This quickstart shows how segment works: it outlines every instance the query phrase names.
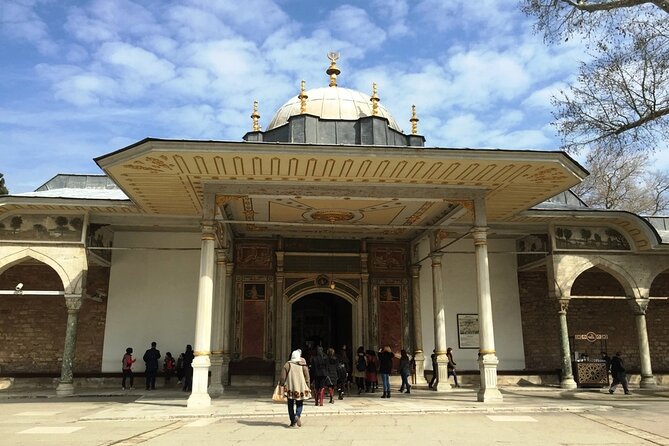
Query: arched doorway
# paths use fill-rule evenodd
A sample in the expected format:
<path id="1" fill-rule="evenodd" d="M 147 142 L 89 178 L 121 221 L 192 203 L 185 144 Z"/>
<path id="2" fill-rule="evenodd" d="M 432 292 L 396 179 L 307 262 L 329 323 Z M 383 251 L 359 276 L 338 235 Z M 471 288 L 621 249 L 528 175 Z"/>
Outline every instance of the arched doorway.
<path id="1" fill-rule="evenodd" d="M 353 327 L 352 326 L 352 305 L 345 299 L 335 294 L 323 292 L 317 292 L 302 297 L 292 304 L 291 319 L 291 338 L 292 348 L 302 348 L 306 357 L 311 348 L 321 345 L 325 348 L 332 347 L 337 351 L 345 344 L 351 348 Z"/>

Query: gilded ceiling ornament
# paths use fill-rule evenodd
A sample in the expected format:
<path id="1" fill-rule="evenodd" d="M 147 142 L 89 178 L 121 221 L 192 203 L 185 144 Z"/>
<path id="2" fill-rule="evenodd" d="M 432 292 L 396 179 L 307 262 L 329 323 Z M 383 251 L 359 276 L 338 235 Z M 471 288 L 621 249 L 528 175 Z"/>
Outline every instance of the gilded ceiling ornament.
<path id="1" fill-rule="evenodd" d="M 355 214 L 351 212 L 345 211 L 326 210 L 324 211 L 318 211 L 311 214 L 311 219 L 318 221 L 327 221 L 330 223 L 336 223 L 353 220 L 355 218 Z"/>
<path id="2" fill-rule="evenodd" d="M 421 219 L 424 214 L 432 207 L 434 203 L 430 202 L 426 202 L 413 214 L 406 219 L 405 224 L 406 225 L 412 225 Z"/>
<path id="3" fill-rule="evenodd" d="M 536 183 L 542 183 L 548 181 L 560 181 L 566 179 L 566 175 L 561 172 L 556 168 L 539 168 L 534 174 L 528 175 L 528 179 Z"/>
<path id="4" fill-rule="evenodd" d="M 409 121 L 410 121 L 411 125 L 411 132 L 414 136 L 418 133 L 417 124 L 419 122 L 419 118 L 417 117 L 416 110 L 416 106 L 412 104 L 412 115 Z"/>
<path id="5" fill-rule="evenodd" d="M 453 203 L 461 206 L 465 209 L 471 214 L 474 215 L 474 205 L 473 201 L 467 200 L 448 200 Z"/>
<path id="6" fill-rule="evenodd" d="M 217 195 L 215 200 L 216 206 L 220 207 L 224 205 L 233 200 L 242 198 L 240 196 L 232 195 Z"/>
<path id="7" fill-rule="evenodd" d="M 307 109 L 306 101 L 308 97 L 309 96 L 305 93 L 306 89 L 306 84 L 304 80 L 302 80 L 301 83 L 301 90 L 299 96 L 298 94 L 298 99 L 300 99 L 300 113 L 302 114 L 306 113 L 306 107 Z"/>
<path id="8" fill-rule="evenodd" d="M 256 132 L 261 131 L 261 126 L 260 128 L 259 122 L 260 116 L 258 112 L 258 101 L 254 101 L 253 106 L 253 111 L 250 117 L 252 118 L 253 126 L 253 130 L 252 131 Z"/>
<path id="9" fill-rule="evenodd" d="M 372 91 L 372 97 L 371 95 L 370 100 L 372 103 L 372 115 L 374 116 L 378 116 L 378 104 L 380 100 L 380 99 L 377 94 L 377 85 L 374 81 Z"/>
<path id="10" fill-rule="evenodd" d="M 337 77 L 341 72 L 336 65 L 336 61 L 338 60 L 340 56 L 339 52 L 329 52 L 327 56 L 331 63 L 329 67 L 326 72 L 330 77 L 329 87 L 337 87 Z"/>
<path id="11" fill-rule="evenodd" d="M 448 238 L 448 232 L 445 230 L 441 229 L 435 231 L 435 237 L 440 240 L 444 240 Z"/>
<path id="12" fill-rule="evenodd" d="M 133 164 L 126 164 L 122 167 L 133 169 L 147 171 L 153 173 L 161 173 L 169 171 L 172 171 L 175 165 L 167 162 L 169 158 L 165 155 L 160 155 L 159 157 L 155 157 L 149 156 L 145 157 L 144 160 L 136 160 L 131 163 Z"/>

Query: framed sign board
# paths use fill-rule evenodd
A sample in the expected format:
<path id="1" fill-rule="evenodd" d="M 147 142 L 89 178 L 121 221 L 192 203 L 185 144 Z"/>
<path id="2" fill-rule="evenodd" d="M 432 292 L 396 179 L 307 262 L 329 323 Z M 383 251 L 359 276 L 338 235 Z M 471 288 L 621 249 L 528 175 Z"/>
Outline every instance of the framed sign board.
<path id="1" fill-rule="evenodd" d="M 479 349 L 479 321 L 478 314 L 457 314 L 458 342 L 459 349 Z"/>

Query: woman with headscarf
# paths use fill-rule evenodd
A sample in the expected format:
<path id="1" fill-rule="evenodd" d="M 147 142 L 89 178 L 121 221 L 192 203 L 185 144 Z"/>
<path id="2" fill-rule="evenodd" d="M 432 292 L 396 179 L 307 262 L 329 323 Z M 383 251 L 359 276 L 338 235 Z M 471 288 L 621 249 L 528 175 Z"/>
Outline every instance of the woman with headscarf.
<path id="1" fill-rule="evenodd" d="M 298 349 L 292 352 L 290 360 L 285 363 L 282 369 L 279 382 L 284 388 L 284 393 L 287 398 L 288 412 L 290 420 L 290 427 L 302 426 L 301 417 L 304 400 L 310 398 L 311 394 L 309 383 L 309 372 L 306 363 L 301 357 L 301 350 Z"/>

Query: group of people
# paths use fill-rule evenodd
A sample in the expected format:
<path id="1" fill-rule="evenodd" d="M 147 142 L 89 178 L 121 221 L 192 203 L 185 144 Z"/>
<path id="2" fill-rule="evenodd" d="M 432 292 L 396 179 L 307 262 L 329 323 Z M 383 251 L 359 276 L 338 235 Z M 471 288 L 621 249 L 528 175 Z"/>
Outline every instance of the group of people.
<path id="1" fill-rule="evenodd" d="M 163 361 L 163 372 L 166 386 L 171 385 L 172 378 L 176 375 L 178 382 L 177 384 L 182 386 L 183 391 L 191 391 L 193 371 L 192 364 L 194 357 L 192 346 L 188 344 L 184 353 L 183 351 L 176 360 L 170 352 L 167 352 Z M 142 358 L 145 363 L 145 386 L 146 390 L 155 390 L 156 379 L 160 366 L 161 353 L 157 348 L 157 342 L 152 342 L 150 348 L 146 350 Z M 134 389 L 134 376 L 132 368 L 137 359 L 133 357 L 133 347 L 128 347 L 122 359 L 122 387 L 124 390 L 129 389 Z"/>
<path id="2" fill-rule="evenodd" d="M 377 353 L 373 350 L 366 350 L 361 345 L 357 350 L 357 356 L 353 362 L 347 354 L 346 346 L 343 346 L 337 355 L 332 347 L 324 351 L 323 346 L 317 346 L 308 361 L 303 357 L 301 348 L 291 352 L 291 358 L 283 365 L 278 384 L 283 387 L 284 394 L 287 398 L 288 412 L 291 427 L 300 427 L 302 423 L 301 419 L 304 401 L 314 396 L 316 406 L 322 406 L 327 393 L 330 403 L 334 404 L 334 394 L 336 389 L 339 399 L 343 399 L 350 378 L 354 379 L 358 389 L 358 394 L 364 392 L 375 392 L 378 387 L 378 376 L 381 376 L 383 392 L 382 398 L 391 398 L 390 377 L 393 366 L 393 359 L 399 358 L 399 370 L 402 381 L 400 392 L 410 393 L 409 377 L 412 372 L 413 363 L 405 349 L 397 353 L 393 352 L 390 346 L 386 346 Z"/>

